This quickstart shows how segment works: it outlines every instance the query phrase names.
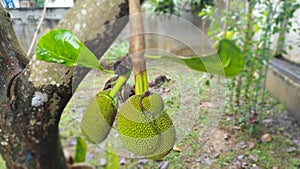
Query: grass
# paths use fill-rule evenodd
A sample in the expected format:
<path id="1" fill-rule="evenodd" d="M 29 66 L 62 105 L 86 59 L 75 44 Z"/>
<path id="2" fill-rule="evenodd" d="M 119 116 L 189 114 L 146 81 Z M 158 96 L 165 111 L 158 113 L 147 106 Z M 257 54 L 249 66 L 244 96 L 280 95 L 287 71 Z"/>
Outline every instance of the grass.
<path id="1" fill-rule="evenodd" d="M 280 134 L 286 129 L 283 127 L 278 127 L 275 133 L 272 133 L 272 143 L 257 143 L 257 138 L 249 137 L 247 131 L 242 129 L 233 132 L 234 128 L 237 124 L 236 122 L 240 118 L 238 115 L 228 112 L 221 114 L 213 113 L 211 105 L 212 97 L 219 94 L 217 89 L 212 93 L 212 86 L 222 91 L 227 90 L 221 85 L 217 86 L 218 78 L 211 79 L 211 77 L 200 74 L 191 74 L 183 68 L 171 63 L 163 61 L 160 62 L 150 61 L 146 63 L 149 68 L 148 73 L 149 82 L 159 75 L 166 75 L 173 80 L 168 83 L 164 84 L 161 88 L 156 90 L 170 91 L 161 93 L 169 113 L 175 122 L 177 129 L 184 129 L 183 135 L 181 132 L 180 138 L 176 144 L 181 150 L 181 152 L 171 151 L 169 155 L 161 160 L 165 161 L 169 161 L 169 168 L 226 168 L 231 166 L 233 162 L 239 155 L 244 154 L 243 162 L 247 163 L 249 167 L 254 164 L 262 168 L 271 168 L 275 166 L 282 168 L 297 168 L 299 165 L 299 149 L 291 153 L 286 152 L 285 148 L 292 145 L 291 140 Z M 277 113 L 281 113 L 285 111 L 285 107 L 279 104 L 277 100 L 268 95 L 266 98 L 267 105 L 263 105 L 264 118 Z M 210 153 L 211 145 L 221 153 L 215 158 L 211 158 L 211 166 L 205 166 L 198 160 L 204 153 Z M 87 161 L 91 164 L 98 164 L 99 158 L 105 158 L 105 151 L 100 152 L 94 145 L 89 145 L 89 151 L 93 156 Z M 73 137 L 80 135 L 80 130 L 77 123 L 73 123 L 72 132 L 66 130 L 62 133 L 65 144 Z M 75 120 L 70 113 L 75 110 L 68 106 L 65 110 L 61 122 L 61 127 L 71 123 Z M 108 75 L 100 74 L 94 83 L 98 85 L 93 87 L 94 92 L 100 90 L 104 83 L 109 77 Z M 240 142 L 249 140 L 255 143 L 254 148 L 248 148 L 238 149 L 234 145 Z M 119 168 L 135 168 L 141 159 L 126 158 L 126 165 Z M 148 160 L 146 164 L 141 166 L 143 168 L 158 168 L 161 162 L 159 161 Z M 82 83 L 77 91 L 83 90 L 84 92 L 89 91 L 91 86 L 89 77 L 88 76 L 86 82 Z M 186 111 L 185 114 L 179 112 L 186 110 L 193 106 L 198 106 L 201 102 L 201 111 L 198 113 Z M 231 137 L 228 142 L 223 140 L 224 133 L 230 133 Z M 127 45 L 121 44 L 118 46 L 123 49 L 116 56 L 121 56 Z M 86 101 L 82 97 L 79 106 L 84 106 Z M 261 128 L 261 133 L 271 132 L 266 128 Z M 182 86 L 188 94 L 182 96 Z M 252 156 L 257 157 L 257 162 L 250 158 Z M 208 133 L 208 137 L 203 136 L 206 130 Z M 196 94 L 199 100 L 193 101 Z M 111 61 L 118 59 L 114 55 Z M 194 119 L 191 121 L 182 121 L 185 119 Z M 198 79 L 193 86 L 193 79 Z M 104 57 L 109 60 L 110 54 Z M 94 74 L 89 76 L 95 78 Z M 184 102 L 183 97 L 187 97 Z M 132 79 L 129 83 L 133 84 Z M 212 126 L 212 129 L 206 126 Z M 224 100 L 225 98 L 220 96 Z M 185 105 L 191 105 L 190 107 Z"/>
<path id="2" fill-rule="evenodd" d="M 177 128 L 179 136 L 176 146 L 180 148 L 180 152 L 172 150 L 169 155 L 161 160 L 164 161 L 169 161 L 169 168 L 176 168 L 180 169 L 191 168 L 230 168 L 234 160 L 240 155 L 244 155 L 243 161 L 251 167 L 254 163 L 261 168 L 271 168 L 275 166 L 282 168 L 297 169 L 300 165 L 300 155 L 299 148 L 292 152 L 287 152 L 286 148 L 292 146 L 291 138 L 281 134 L 287 129 L 283 126 L 277 126 L 272 133 L 272 142 L 268 143 L 260 143 L 257 141 L 259 137 L 249 137 L 247 131 L 242 129 L 234 129 L 237 125 L 236 121 L 241 117 L 230 112 L 220 113 L 219 109 L 211 111 L 214 107 L 222 107 L 223 105 L 218 102 L 212 102 L 213 96 L 218 95 L 219 90 L 224 93 L 226 89 L 217 77 L 212 79 L 209 76 L 192 72 L 171 62 L 153 61 L 147 62 L 149 78 L 149 82 L 159 75 L 165 75 L 172 80 L 168 83 L 166 83 L 160 88 L 154 90 L 160 93 L 165 101 L 165 105 Z M 109 74 L 90 72 L 78 88 L 74 96 L 66 107 L 60 121 L 60 132 L 64 148 L 70 155 L 74 155 L 74 140 L 81 135 L 80 120 L 84 108 L 96 93 L 101 90 L 104 84 L 111 76 Z M 264 111 L 263 118 L 284 112 L 287 109 L 271 96 L 267 94 L 266 99 L 267 104 L 263 108 Z M 106 155 L 104 149 L 92 144 L 88 144 L 88 154 L 86 162 L 101 168 L 98 161 Z M 127 48 L 126 44 L 119 44 L 120 51 L 113 49 L 103 58 L 110 64 L 124 54 Z M 211 155 L 213 150 L 219 153 L 218 157 L 210 158 L 212 164 L 209 167 L 202 164 L 200 158 L 205 154 Z M 120 167 L 125 169 L 137 168 L 140 159 L 130 158 L 126 158 L 126 164 Z M 235 144 L 244 141 L 252 141 L 256 145 L 252 148 L 236 148 Z M 158 161 L 148 160 L 146 164 L 141 166 L 141 168 L 158 168 L 162 161 Z M 262 127 L 260 133 L 271 133 L 270 129 L 266 127 Z M 224 134 L 229 133 L 231 137 L 227 140 L 224 140 Z M 0 168 L 5 168 L 3 160 L 0 157 Z M 257 161 L 253 160 L 251 156 L 257 157 Z M 133 84 L 133 80 L 131 77 L 129 83 Z M 219 98 L 224 99 L 222 93 Z M 202 110 L 198 112 L 198 107 Z M 114 145 L 115 151 L 117 146 Z"/>
<path id="3" fill-rule="evenodd" d="M 255 147 L 250 149 L 250 148 L 241 149 L 237 150 L 232 150 L 228 152 L 221 155 L 215 165 L 218 168 L 222 168 L 230 166 L 233 160 L 240 155 L 244 155 L 244 162 L 246 162 L 248 166 L 252 166 L 254 164 L 262 168 L 268 168 L 277 167 L 282 168 L 297 169 L 300 164 L 299 154 L 300 155 L 299 149 L 294 152 L 290 153 L 286 152 L 285 150 L 287 146 L 292 146 L 291 141 L 282 135 L 278 134 L 279 135 L 272 135 L 273 142 L 269 143 L 255 143 Z M 237 138 L 238 136 L 237 142 L 241 140 L 248 140 L 250 139 L 244 136 L 248 134 L 244 131 L 238 133 Z M 257 157 L 257 161 L 249 157 L 253 156 Z"/>

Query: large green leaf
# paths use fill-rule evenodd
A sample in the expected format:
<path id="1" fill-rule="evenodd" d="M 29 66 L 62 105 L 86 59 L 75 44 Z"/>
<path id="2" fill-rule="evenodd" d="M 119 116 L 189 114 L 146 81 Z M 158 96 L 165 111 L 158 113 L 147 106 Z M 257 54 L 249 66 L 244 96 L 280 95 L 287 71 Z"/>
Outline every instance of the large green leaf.
<path id="1" fill-rule="evenodd" d="M 235 76 L 241 72 L 243 68 L 245 59 L 243 54 L 239 47 L 235 45 L 235 44 L 232 40 L 224 39 L 220 41 L 218 47 L 218 54 L 223 66 L 225 73 L 226 76 Z"/>
<path id="2" fill-rule="evenodd" d="M 89 68 L 93 68 L 103 70 L 103 69 L 95 55 L 86 47 L 84 45 L 74 34 L 67 30 L 61 29 L 54 29 L 49 32 L 41 37 L 37 44 L 36 51 L 36 58 L 40 60 L 62 64 L 69 66 L 80 66 Z"/>
<path id="3" fill-rule="evenodd" d="M 108 144 L 106 144 L 106 158 L 107 164 L 105 168 L 108 169 L 118 169 L 119 165 L 119 159 L 114 150 L 112 146 Z"/>
<path id="4" fill-rule="evenodd" d="M 235 76 L 241 72 L 243 68 L 244 62 L 244 57 L 239 47 L 237 47 L 233 41 L 226 39 L 222 39 L 219 43 L 217 52 L 211 55 L 205 56 L 194 56 L 190 57 L 172 56 L 158 56 L 158 58 L 164 58 L 173 60 L 179 63 L 180 63 L 184 64 L 190 68 L 197 71 L 206 72 L 213 74 L 223 75 L 227 77 L 231 77 Z M 153 58 L 157 58 L 157 56 L 149 56 L 148 54 L 148 57 Z"/>
<path id="5" fill-rule="evenodd" d="M 84 140 L 80 137 L 79 138 L 78 136 L 76 145 L 75 154 L 74 163 L 77 163 L 84 162 L 86 157 L 87 151 L 87 146 Z"/>

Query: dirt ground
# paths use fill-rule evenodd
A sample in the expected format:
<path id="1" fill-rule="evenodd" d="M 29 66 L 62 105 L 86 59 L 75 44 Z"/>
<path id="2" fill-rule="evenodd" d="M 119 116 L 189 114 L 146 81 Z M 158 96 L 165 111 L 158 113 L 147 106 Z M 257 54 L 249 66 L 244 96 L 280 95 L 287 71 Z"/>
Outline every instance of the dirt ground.
<path id="1" fill-rule="evenodd" d="M 200 115 L 198 120 L 196 120 L 190 132 L 176 144 L 173 151 L 166 157 L 159 161 L 132 158 L 119 156 L 119 168 L 141 168 L 150 169 L 155 168 L 164 169 L 168 168 L 173 169 L 205 168 L 218 169 L 228 168 L 255 169 L 262 169 L 266 168 L 277 169 L 300 169 L 300 127 L 296 122 L 293 117 L 289 116 L 288 111 L 278 101 L 268 94 L 267 99 L 270 103 L 265 107 L 266 112 L 263 116 L 258 135 L 250 136 L 247 129 L 239 126 L 236 122 L 240 117 L 238 115 L 223 113 L 220 118 L 216 126 L 212 125 L 213 128 L 207 136 L 201 132 L 205 127 L 204 118 L 212 119 L 215 117 L 207 117 L 209 113 Z M 71 106 L 66 108 L 60 126 L 61 133 L 65 150 L 71 157 L 74 153 L 74 149 L 76 142 L 76 137 L 81 136 L 78 117 L 75 112 L 75 108 L 80 108 L 84 107 L 84 103 L 78 102 L 77 107 Z M 86 162 L 98 168 L 104 168 L 110 161 L 106 161 L 104 149 L 98 146 L 89 144 L 88 154 L 86 160 Z M 169 85 L 175 84 L 170 81 L 152 90 L 163 95 L 166 102 L 166 106 L 174 110 L 178 110 L 177 101 L 174 95 L 177 91 Z M 88 100 L 91 94 L 95 92 L 101 84 L 96 83 L 98 86 L 88 85 L 84 85 L 78 93 L 78 98 Z M 202 111 L 210 109 L 213 105 L 209 101 L 209 97 L 205 97 L 200 104 Z"/>

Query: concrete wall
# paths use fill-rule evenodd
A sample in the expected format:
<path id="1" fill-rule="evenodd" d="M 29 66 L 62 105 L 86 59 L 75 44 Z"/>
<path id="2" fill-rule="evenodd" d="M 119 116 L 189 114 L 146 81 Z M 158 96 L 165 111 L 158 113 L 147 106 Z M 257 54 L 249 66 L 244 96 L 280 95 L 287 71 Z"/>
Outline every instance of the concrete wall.
<path id="1" fill-rule="evenodd" d="M 295 16 L 292 27 L 295 29 L 298 29 L 298 34 L 294 32 L 291 31 L 290 33 L 286 34 L 286 42 L 285 40 L 286 46 L 291 45 L 294 47 L 291 49 L 290 50 L 287 46 L 285 49 L 288 53 L 287 55 L 284 55 L 285 58 L 295 63 L 300 64 L 300 47 L 297 45 L 300 45 L 300 37 L 299 33 L 300 29 L 300 9 L 298 9 L 295 14 Z M 300 4 L 300 0 L 299 0 L 296 2 Z"/>
<path id="2" fill-rule="evenodd" d="M 36 28 L 39 21 L 41 17 L 42 11 L 42 9 L 18 8 L 20 9 L 8 9 L 8 11 L 10 15 L 13 22 L 14 29 L 16 33 L 18 38 L 22 45 L 24 50 L 27 52 L 31 43 Z M 64 15 L 68 9 L 69 8 L 48 8 L 46 12 L 45 18 L 41 28 L 40 31 L 39 35 L 43 35 L 41 34 L 46 31 L 45 30 L 50 28 L 50 29 L 55 27 L 59 21 Z"/>
<path id="3" fill-rule="evenodd" d="M 204 54 L 208 52 L 206 51 L 212 52 L 212 48 L 210 42 L 206 38 L 205 34 L 198 31 L 200 27 L 202 32 L 206 32 L 206 28 L 201 28 L 202 22 L 201 22 L 200 18 L 195 15 L 191 15 L 188 13 L 184 13 L 181 19 L 174 17 L 169 18 L 156 16 L 153 17 L 146 14 L 144 20 L 145 30 L 149 32 L 160 33 L 160 34 L 169 36 L 169 37 L 146 34 L 146 43 L 148 48 L 158 48 L 169 51 L 176 54 L 193 55 L 193 51 L 186 46 L 193 47 L 198 51 L 196 52 Z M 37 25 L 41 16 L 42 9 L 19 8 L 17 9 L 8 9 L 12 19 L 15 31 L 25 51 L 27 51 L 29 47 L 31 42 Z M 50 28 L 51 29 L 55 27 L 59 21 L 64 15 L 69 8 L 48 8 L 45 17 L 42 27 L 41 27 L 39 35 L 42 35 L 45 30 Z M 129 37 L 130 29 L 128 24 L 120 35 L 118 39 Z M 188 42 L 186 45 L 183 41 Z"/>
<path id="4" fill-rule="evenodd" d="M 194 28 L 193 29 L 190 25 L 184 24 L 184 20 L 193 24 L 202 31 L 205 32 L 207 31 L 207 25 L 203 27 L 201 21 L 197 15 L 191 15 L 187 13 L 183 13 L 182 20 L 177 21 L 172 18 L 171 21 L 163 22 L 157 17 L 153 18 L 149 17 L 145 21 L 145 30 L 151 30 L 157 32 L 171 34 L 182 34 L 186 35 L 180 38 L 191 42 L 189 45 L 198 49 L 197 53 L 206 53 L 205 49 L 211 50 L 210 45 L 205 39 L 204 35 L 198 36 Z M 14 28 L 17 35 L 25 51 L 27 51 L 31 42 L 36 27 L 39 21 L 43 9 L 36 9 L 20 8 L 18 9 L 8 9 L 14 24 Z M 183 44 L 173 39 L 160 37 L 156 36 L 152 36 L 148 35 L 146 38 L 148 47 L 159 47 L 163 49 L 169 50 L 177 54 L 189 55 L 189 54 L 194 53 Z M 54 28 L 57 24 L 59 20 L 63 17 L 68 8 L 48 8 L 46 14 L 44 22 L 42 26 L 40 35 L 48 28 Z M 288 53 L 285 57 L 292 61 L 300 64 L 300 48 L 293 44 L 293 49 L 291 50 L 287 48 Z M 286 46 L 290 43 L 295 43 L 299 40 L 300 36 L 292 32 L 286 35 Z M 296 13 L 296 17 L 292 27 L 296 28 L 300 28 L 299 22 L 300 20 L 300 9 Z M 120 36 L 120 37 L 129 36 L 129 29 L 128 25 Z M 220 1 L 218 5 L 221 10 L 225 6 L 223 1 Z M 277 42 L 275 38 L 273 42 Z M 300 0 L 297 1 L 300 3 Z"/>
<path id="5" fill-rule="evenodd" d="M 204 55 L 214 52 L 212 46 L 211 42 L 205 34 L 207 27 L 201 28 L 202 23 L 200 18 L 194 15 L 191 15 L 187 13 L 184 13 L 181 18 L 174 16 L 159 16 L 151 14 L 144 14 L 143 16 L 145 33 L 146 47 L 148 49 L 153 49 L 151 53 L 154 55 L 162 55 L 171 53 L 173 54 L 187 56 L 192 55 L 192 56 L 196 55 L 195 53 Z M 119 36 L 117 40 L 129 40 L 128 37 L 130 37 L 130 28 L 128 23 L 124 29 Z"/>

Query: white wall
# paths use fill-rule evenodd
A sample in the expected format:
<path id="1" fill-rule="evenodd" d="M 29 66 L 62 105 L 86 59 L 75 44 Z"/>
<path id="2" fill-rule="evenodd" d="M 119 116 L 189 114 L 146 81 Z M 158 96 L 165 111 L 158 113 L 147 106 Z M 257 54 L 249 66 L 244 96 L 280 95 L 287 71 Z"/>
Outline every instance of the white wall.
<path id="1" fill-rule="evenodd" d="M 288 49 L 288 47 L 284 49 L 289 53 L 285 56 L 284 57 L 290 60 L 299 64 L 300 64 L 300 47 L 296 46 L 299 45 L 300 45 L 300 35 L 292 31 L 288 34 L 286 34 L 286 42 L 285 40 L 286 45 L 292 44 L 293 48 L 292 50 Z M 298 9 L 295 14 L 294 22 L 292 27 L 298 29 L 300 29 L 300 9 Z M 299 3 L 300 3 L 300 0 L 296 1 Z"/>
<path id="2" fill-rule="evenodd" d="M 54 2 L 50 2 L 53 0 L 49 0 L 47 7 L 51 8 L 54 7 L 52 8 L 57 7 L 72 7 L 73 5 L 73 1 L 75 0 L 55 0 Z M 14 0 L 15 7 L 18 8 L 20 7 L 19 0 Z M 2 3 L 2 0 L 1 1 Z"/>
<path id="3" fill-rule="evenodd" d="M 49 0 L 47 7 L 69 7 L 73 6 L 73 0 L 56 0 L 53 2 L 50 1 L 52 0 Z"/>

